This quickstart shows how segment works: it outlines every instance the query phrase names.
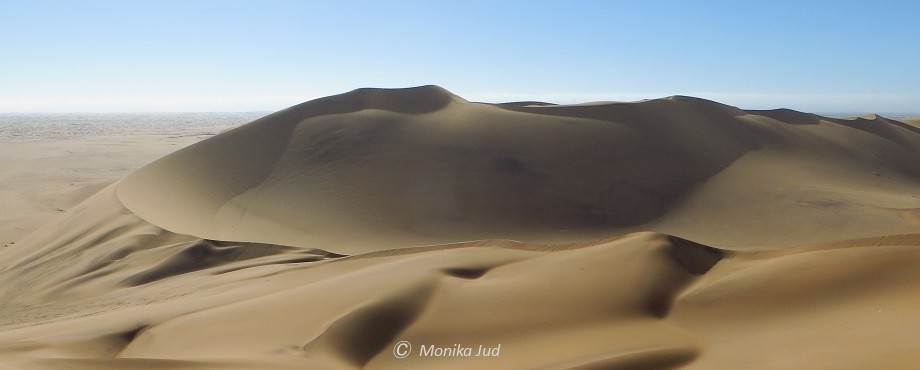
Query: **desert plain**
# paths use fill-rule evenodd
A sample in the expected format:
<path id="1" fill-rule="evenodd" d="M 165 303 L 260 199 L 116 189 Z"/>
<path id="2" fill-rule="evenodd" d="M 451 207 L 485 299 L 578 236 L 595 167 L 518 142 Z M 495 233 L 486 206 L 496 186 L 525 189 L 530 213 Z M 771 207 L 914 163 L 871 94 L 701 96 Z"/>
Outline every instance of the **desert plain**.
<path id="1" fill-rule="evenodd" d="M 403 89 L 361 89 L 304 103 L 270 114 L 237 114 L 213 124 L 76 135 L 56 128 L 45 132 L 1 131 L 0 189 L 0 369 L 43 369 L 560 368 L 648 369 L 911 368 L 917 365 L 920 300 L 920 127 L 917 119 L 895 119 L 872 115 L 839 119 L 786 109 L 747 110 L 685 95 L 642 101 L 556 105 L 542 102 L 474 103 L 434 85 Z"/>

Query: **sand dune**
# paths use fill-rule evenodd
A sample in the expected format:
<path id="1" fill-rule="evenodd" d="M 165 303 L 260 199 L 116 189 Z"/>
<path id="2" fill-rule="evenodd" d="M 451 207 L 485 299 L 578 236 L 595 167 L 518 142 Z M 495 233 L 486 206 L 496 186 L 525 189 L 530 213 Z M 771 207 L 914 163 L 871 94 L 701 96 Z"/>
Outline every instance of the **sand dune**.
<path id="1" fill-rule="evenodd" d="M 334 249 L 350 254 L 384 248 L 496 238 L 541 242 L 599 238 L 612 232 L 653 230 L 730 248 L 789 246 L 808 242 L 913 232 L 917 225 L 897 212 L 920 208 L 916 190 L 920 175 L 918 129 L 885 118 L 840 120 L 785 110 L 747 112 L 717 103 L 689 97 L 674 97 L 636 103 L 568 106 L 494 105 L 470 103 L 440 88 L 431 86 L 402 90 L 363 89 L 298 105 L 175 153 L 128 176 L 118 190 L 119 197 L 132 212 L 171 231 L 213 239 L 240 240 Z M 746 217 L 738 213 L 781 214 L 789 217 Z"/>
<path id="2" fill-rule="evenodd" d="M 918 360 L 912 339 L 920 324 L 914 317 L 920 300 L 920 130 L 911 124 L 878 116 L 837 120 L 789 110 L 747 111 L 705 100 L 679 96 L 633 103 L 558 105 L 536 102 L 497 104 L 471 103 L 437 86 L 407 89 L 363 89 L 294 106 L 165 156 L 107 187 L 10 247 L 0 250 L 0 368 L 507 368 L 907 368 Z M 425 348 L 469 348 L 474 355 L 481 346 L 495 356 L 424 356 Z M 402 340 L 413 345 L 407 359 L 395 355 Z"/>

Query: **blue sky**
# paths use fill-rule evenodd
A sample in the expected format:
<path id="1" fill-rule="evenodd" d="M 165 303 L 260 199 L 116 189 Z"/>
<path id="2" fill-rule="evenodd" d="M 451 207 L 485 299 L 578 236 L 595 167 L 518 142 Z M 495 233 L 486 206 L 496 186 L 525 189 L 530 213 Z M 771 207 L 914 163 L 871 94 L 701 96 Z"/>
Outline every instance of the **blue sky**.
<path id="1" fill-rule="evenodd" d="M 539 100 L 566 103 L 600 100 L 635 100 L 681 94 L 707 98 L 746 108 L 789 108 L 817 112 L 867 112 L 920 114 L 920 1 L 550 1 L 162 1 L 0 1 L 0 112 L 213 111 L 272 111 L 307 100 L 363 87 L 401 87 L 436 83 L 472 101 Z"/>

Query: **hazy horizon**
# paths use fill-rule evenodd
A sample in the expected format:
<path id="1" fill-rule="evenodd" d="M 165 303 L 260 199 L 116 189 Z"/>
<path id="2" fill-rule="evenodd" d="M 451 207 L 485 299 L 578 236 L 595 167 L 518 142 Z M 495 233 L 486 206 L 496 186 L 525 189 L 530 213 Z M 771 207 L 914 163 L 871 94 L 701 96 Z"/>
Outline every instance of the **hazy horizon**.
<path id="1" fill-rule="evenodd" d="M 0 117 L 29 116 L 88 116 L 97 115 L 104 116 L 127 115 L 170 115 L 193 114 L 240 114 L 267 115 L 290 106 L 284 106 L 277 109 L 270 110 L 168 110 L 156 111 L 152 110 L 146 111 L 120 111 L 116 110 L 110 111 L 0 111 Z M 891 111 L 802 111 L 807 113 L 811 113 L 826 117 L 839 118 L 854 117 L 871 114 L 875 114 L 889 118 L 915 118 L 920 117 L 920 108 L 916 111 L 905 111 L 901 112 Z M 515 99 L 500 101 L 472 101 L 484 103 L 496 103 L 520 101 L 539 101 L 548 103 L 559 104 L 587 103 L 612 100 L 600 100 L 563 103 L 559 103 L 537 99 Z M 741 106 L 737 107 L 746 110 L 758 110 L 781 109 L 786 108 L 781 106 L 765 108 L 761 107 L 754 108 Z M 626 103 L 639 101 L 614 101 Z"/>

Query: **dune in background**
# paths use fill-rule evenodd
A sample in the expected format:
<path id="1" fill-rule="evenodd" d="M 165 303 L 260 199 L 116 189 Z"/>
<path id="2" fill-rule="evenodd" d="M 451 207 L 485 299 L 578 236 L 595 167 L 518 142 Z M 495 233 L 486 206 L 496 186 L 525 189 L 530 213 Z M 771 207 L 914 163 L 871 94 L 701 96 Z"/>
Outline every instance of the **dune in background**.
<path id="1" fill-rule="evenodd" d="M 21 368 L 579 368 L 907 368 L 919 360 L 912 339 L 920 325 L 914 317 L 920 303 L 920 130 L 915 123 L 876 116 L 837 120 L 791 110 L 747 111 L 705 100 L 681 96 L 631 103 L 601 103 L 563 106 L 534 102 L 498 104 L 471 103 L 435 85 L 406 89 L 362 89 L 293 106 L 169 154 L 110 185 L 0 253 L 0 367 Z M 421 356 L 422 345 L 501 348 L 495 357 Z M 407 359 L 394 357 L 394 347 L 403 340 L 415 346 Z"/>

